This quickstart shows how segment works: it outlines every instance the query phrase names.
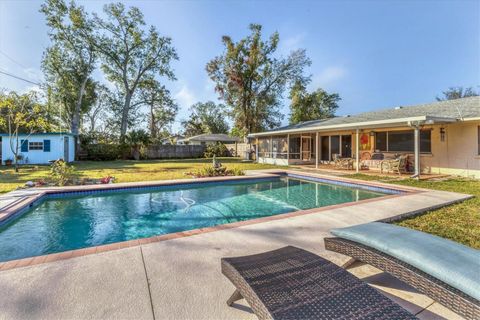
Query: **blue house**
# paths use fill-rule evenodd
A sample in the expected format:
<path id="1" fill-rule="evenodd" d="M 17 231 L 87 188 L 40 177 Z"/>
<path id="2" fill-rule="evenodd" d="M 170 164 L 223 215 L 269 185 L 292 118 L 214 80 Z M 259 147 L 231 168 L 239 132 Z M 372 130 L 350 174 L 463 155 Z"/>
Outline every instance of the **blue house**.
<path id="1" fill-rule="evenodd" d="M 20 145 L 18 154 L 22 156 L 18 163 L 25 164 L 47 164 L 52 160 L 62 159 L 68 162 L 74 161 L 75 155 L 75 142 L 74 135 L 70 133 L 36 133 L 32 134 L 20 134 L 18 138 L 18 142 Z M 6 160 L 14 160 L 14 154 L 12 151 L 12 146 L 15 151 L 17 140 L 10 141 L 10 138 L 8 134 L 0 134 L 1 140 L 1 154 L 0 152 L 1 163 L 4 164 Z"/>

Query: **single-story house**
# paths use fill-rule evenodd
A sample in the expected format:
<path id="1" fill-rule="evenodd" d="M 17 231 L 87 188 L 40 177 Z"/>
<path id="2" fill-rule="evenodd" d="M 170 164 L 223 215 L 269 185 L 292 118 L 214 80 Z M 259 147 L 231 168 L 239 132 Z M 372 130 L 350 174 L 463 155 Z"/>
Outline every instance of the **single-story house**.
<path id="1" fill-rule="evenodd" d="M 25 164 L 47 164 L 52 160 L 63 159 L 68 162 L 74 161 L 75 155 L 75 142 L 74 135 L 70 133 L 34 133 L 32 134 L 19 134 L 18 140 L 19 146 L 19 154 L 22 156 L 18 163 Z M 12 145 L 15 150 L 17 142 L 15 138 L 12 142 L 8 134 L 0 134 L 1 140 L 1 163 L 5 163 L 6 160 L 14 160 L 14 154 L 12 151 Z"/>
<path id="2" fill-rule="evenodd" d="M 421 173 L 450 174 L 480 178 L 480 97 L 470 97 L 411 106 L 403 106 L 352 115 L 303 122 L 269 131 L 250 134 L 249 138 L 256 144 L 256 158 L 258 162 L 281 165 L 300 164 L 314 165 L 318 168 L 319 164 L 330 163 L 337 157 L 354 158 L 354 168 L 358 171 L 363 167 L 371 167 L 368 169 L 379 169 L 371 159 L 380 158 L 392 158 L 400 154 L 408 155 L 409 168 L 415 176 Z"/>
<path id="3" fill-rule="evenodd" d="M 184 137 L 180 135 L 173 135 L 167 138 L 164 138 L 160 140 L 161 144 L 170 145 L 172 144 L 172 140 L 174 145 L 175 144 L 179 144 L 178 141 L 184 139 Z"/>
<path id="4" fill-rule="evenodd" d="M 202 134 L 200 135 L 194 136 L 182 139 L 177 140 L 177 144 L 201 145 L 214 144 L 220 142 L 226 144 L 237 143 L 241 141 L 241 139 L 237 137 L 233 137 L 226 134 Z"/>

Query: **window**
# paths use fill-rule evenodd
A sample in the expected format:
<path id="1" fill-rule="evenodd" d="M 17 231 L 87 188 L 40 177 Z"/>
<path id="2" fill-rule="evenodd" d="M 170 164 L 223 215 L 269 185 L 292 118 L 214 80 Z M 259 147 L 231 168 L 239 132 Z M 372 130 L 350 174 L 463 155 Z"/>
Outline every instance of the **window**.
<path id="1" fill-rule="evenodd" d="M 321 139 L 321 160 L 325 161 L 329 161 L 329 136 L 322 136 Z"/>
<path id="2" fill-rule="evenodd" d="M 290 136 L 289 145 L 289 155 L 290 159 L 300 159 L 300 150 L 301 138 L 300 136 L 292 135 Z"/>
<path id="3" fill-rule="evenodd" d="M 29 150 L 43 150 L 43 142 L 29 142 Z"/>
<path id="4" fill-rule="evenodd" d="M 351 135 L 342 135 L 341 139 L 342 143 L 341 154 L 342 157 L 349 158 L 352 156 L 351 143 Z"/>
<path id="5" fill-rule="evenodd" d="M 377 132 L 375 135 L 375 150 L 386 151 L 387 149 L 387 132 Z"/>
<path id="6" fill-rule="evenodd" d="M 340 136 L 336 135 L 337 136 L 331 136 L 330 147 L 331 159 L 334 159 L 334 154 L 335 154 L 339 155 L 340 151 Z"/>
<path id="7" fill-rule="evenodd" d="M 402 131 L 380 132 L 376 133 L 375 149 L 380 151 L 389 152 L 414 152 L 414 134 L 413 130 L 411 131 Z M 431 130 L 420 130 L 420 152 L 425 153 L 431 153 Z"/>
<path id="8" fill-rule="evenodd" d="M 431 130 L 424 130 L 420 131 L 420 152 L 425 153 L 431 153 Z"/>
<path id="9" fill-rule="evenodd" d="M 414 152 L 414 135 L 413 131 L 398 131 L 396 132 L 388 132 L 388 151 L 397 152 Z"/>

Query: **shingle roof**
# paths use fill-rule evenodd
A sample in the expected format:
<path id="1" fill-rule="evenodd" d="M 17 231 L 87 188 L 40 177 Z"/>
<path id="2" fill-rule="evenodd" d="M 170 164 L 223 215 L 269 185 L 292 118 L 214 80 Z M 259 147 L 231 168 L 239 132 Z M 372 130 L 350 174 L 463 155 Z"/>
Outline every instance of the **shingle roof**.
<path id="1" fill-rule="evenodd" d="M 228 142 L 238 142 L 241 140 L 237 137 L 233 137 L 229 136 L 226 134 L 203 134 L 201 135 L 194 136 L 187 138 L 181 140 L 185 140 L 192 141 L 209 142 L 213 141 Z"/>
<path id="2" fill-rule="evenodd" d="M 293 125 L 284 126 L 267 132 L 272 132 L 290 130 L 302 130 L 312 128 L 322 128 L 320 127 L 359 123 L 373 121 L 377 121 L 408 118 L 424 116 L 458 119 L 473 118 L 480 117 L 480 96 L 475 97 L 471 97 L 411 106 L 404 106 L 378 110 L 370 112 L 366 112 L 349 116 L 337 117 L 326 119 L 308 121 Z"/>

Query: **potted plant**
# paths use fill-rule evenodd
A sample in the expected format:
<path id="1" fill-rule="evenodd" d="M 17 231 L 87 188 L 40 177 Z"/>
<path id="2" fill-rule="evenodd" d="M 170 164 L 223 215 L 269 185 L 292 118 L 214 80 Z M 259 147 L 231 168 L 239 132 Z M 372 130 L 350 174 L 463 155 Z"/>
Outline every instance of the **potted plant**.
<path id="1" fill-rule="evenodd" d="M 5 160 L 5 165 L 7 166 L 11 166 L 13 164 L 13 160 L 10 158 L 9 158 Z"/>

